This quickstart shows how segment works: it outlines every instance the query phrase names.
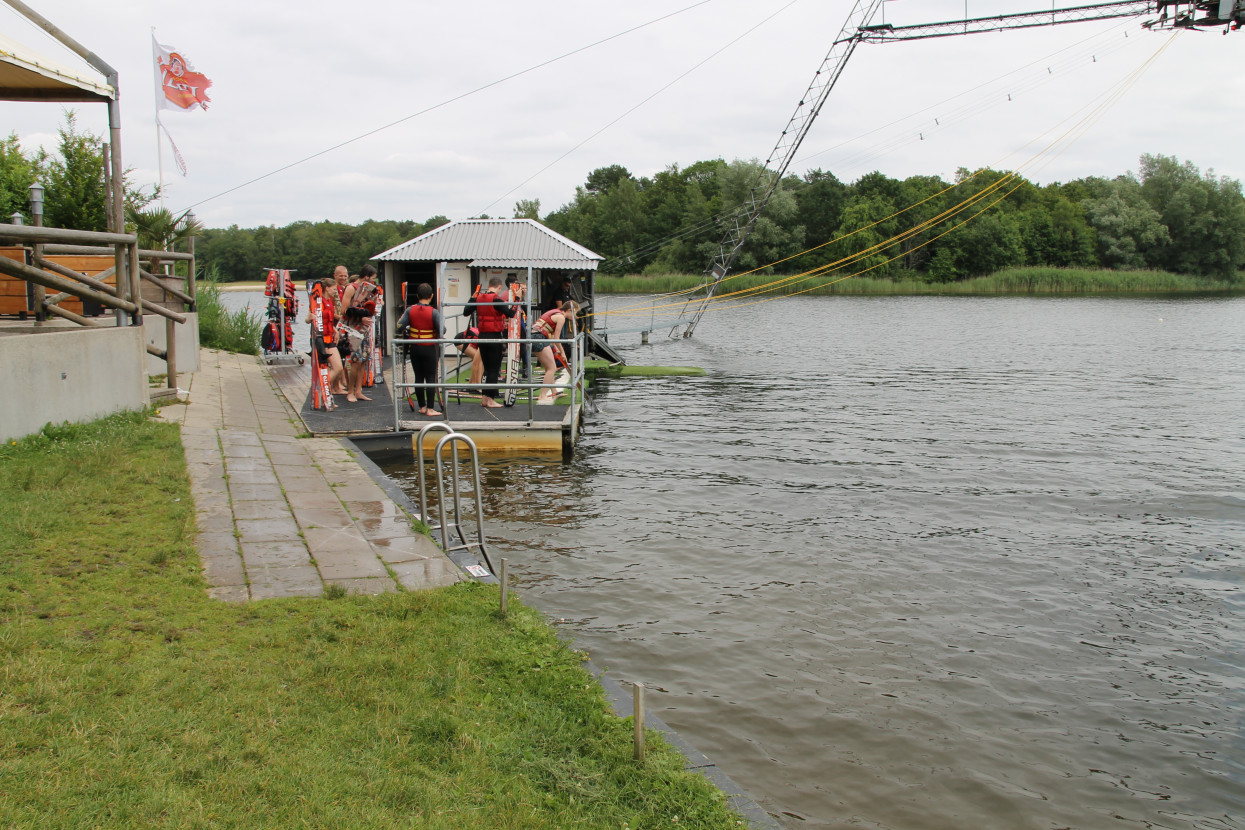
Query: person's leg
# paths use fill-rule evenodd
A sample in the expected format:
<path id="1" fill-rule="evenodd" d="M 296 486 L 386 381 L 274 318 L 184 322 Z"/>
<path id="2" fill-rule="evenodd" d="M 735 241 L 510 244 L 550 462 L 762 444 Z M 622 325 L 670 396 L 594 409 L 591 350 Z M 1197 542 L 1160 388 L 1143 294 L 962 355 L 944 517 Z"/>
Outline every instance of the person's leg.
<path id="1" fill-rule="evenodd" d="M 336 375 L 337 379 L 334 384 L 333 389 L 333 395 L 346 395 L 349 391 L 349 387 L 347 374 L 345 370 L 345 359 L 349 352 L 349 343 L 347 339 L 343 338 L 336 343 L 336 348 L 339 358 L 338 362 L 341 366 L 341 371 Z"/>
<path id="2" fill-rule="evenodd" d="M 418 354 L 419 348 L 415 346 L 408 346 L 407 350 L 409 357 L 411 368 L 412 383 L 420 383 L 420 364 Z M 407 389 L 408 401 L 412 390 L 419 405 L 419 414 L 425 414 L 426 408 L 422 394 L 422 390 L 417 389 L 413 390 Z"/>
<path id="3" fill-rule="evenodd" d="M 500 376 L 503 348 L 500 340 L 502 333 L 481 333 L 480 349 L 482 354 L 484 373 L 484 382 L 482 404 L 487 407 L 497 407 L 502 406 L 493 400 L 498 393 L 498 384 Z"/>
<path id="4" fill-rule="evenodd" d="M 368 359 L 365 352 L 354 365 L 354 387 L 353 392 L 355 397 L 360 400 L 367 401 L 372 400 L 362 393 L 362 389 L 369 370 Z"/>
<path id="5" fill-rule="evenodd" d="M 420 383 L 438 383 L 437 373 L 438 367 L 438 352 L 436 347 L 420 347 L 420 370 L 416 373 Z M 423 389 L 425 406 L 422 411 L 428 416 L 437 416 L 441 414 L 437 408 L 437 390 L 433 388 Z"/>
<path id="6" fill-rule="evenodd" d="M 548 347 L 543 347 L 536 354 L 540 365 L 544 370 L 542 384 L 547 386 L 552 383 L 556 375 L 556 369 L 552 349 Z M 556 397 L 556 391 L 546 388 L 540 391 L 538 402 L 546 401 L 552 402 Z"/>
<path id="7" fill-rule="evenodd" d="M 330 369 L 330 388 L 334 390 L 346 388 L 342 378 L 344 371 L 344 367 L 338 349 L 331 346 L 328 350 L 328 358 Z M 341 394 L 335 390 L 332 394 Z"/>
<path id="8" fill-rule="evenodd" d="M 478 346 L 468 347 L 468 352 L 472 360 L 470 375 L 470 382 L 474 388 L 478 391 L 483 377 L 483 358 Z"/>

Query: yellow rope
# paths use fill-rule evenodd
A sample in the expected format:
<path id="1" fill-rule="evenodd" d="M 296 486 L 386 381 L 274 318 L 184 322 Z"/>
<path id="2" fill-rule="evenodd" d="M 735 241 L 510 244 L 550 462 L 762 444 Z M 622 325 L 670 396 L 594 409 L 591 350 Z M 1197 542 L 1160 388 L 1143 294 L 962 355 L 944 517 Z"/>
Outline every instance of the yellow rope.
<path id="1" fill-rule="evenodd" d="M 730 310 L 805 293 L 855 277 L 892 262 L 935 241 L 976 218 L 1028 182 L 1022 181 L 960 223 L 904 252 L 856 272 L 803 289 L 751 302 L 722 302 L 734 299 L 744 299 L 810 280 L 828 272 L 836 271 L 906 241 L 940 223 L 960 215 L 1002 188 L 1024 170 L 1043 160 L 1043 167 L 1071 146 L 1119 100 L 1174 41 L 1177 33 L 1173 33 L 1159 48 L 1103 97 L 1081 108 L 1059 123 L 1064 124 L 1077 114 L 1089 108 L 1089 112 L 1018 167 L 1016 172 L 1008 173 L 986 187 L 933 217 L 863 250 L 798 274 L 780 277 L 768 283 L 712 297 L 716 310 Z M 719 283 L 746 276 L 815 251 L 882 224 L 970 182 L 983 173 L 984 168 L 961 181 L 872 223 L 790 256 L 753 269 L 724 277 Z M 675 303 L 628 307 L 600 312 L 596 316 L 629 316 L 685 306 L 686 300 Z M 680 296 L 699 291 L 704 285 L 657 296 L 660 298 Z M 1020 149 L 1035 142 L 1052 129 L 1027 142 Z"/>

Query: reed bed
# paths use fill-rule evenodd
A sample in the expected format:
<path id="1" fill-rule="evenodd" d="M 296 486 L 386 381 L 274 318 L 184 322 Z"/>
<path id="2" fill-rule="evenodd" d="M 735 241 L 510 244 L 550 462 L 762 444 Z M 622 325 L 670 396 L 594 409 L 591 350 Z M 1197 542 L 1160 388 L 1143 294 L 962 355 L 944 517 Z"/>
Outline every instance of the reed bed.
<path id="1" fill-rule="evenodd" d="M 786 278 L 773 275 L 750 274 L 728 278 L 718 287 L 719 296 L 765 294 L 788 295 L 1082 295 L 1172 294 L 1179 293 L 1231 293 L 1245 291 L 1245 274 L 1229 281 L 1160 271 L 1117 271 L 1102 269 L 1072 269 L 1045 267 L 1015 267 L 982 277 L 946 283 L 928 282 L 912 276 L 889 279 L 835 275 L 804 278 Z M 705 282 L 702 275 L 667 274 L 657 275 L 597 276 L 594 290 L 600 294 L 663 294 L 693 291 Z"/>

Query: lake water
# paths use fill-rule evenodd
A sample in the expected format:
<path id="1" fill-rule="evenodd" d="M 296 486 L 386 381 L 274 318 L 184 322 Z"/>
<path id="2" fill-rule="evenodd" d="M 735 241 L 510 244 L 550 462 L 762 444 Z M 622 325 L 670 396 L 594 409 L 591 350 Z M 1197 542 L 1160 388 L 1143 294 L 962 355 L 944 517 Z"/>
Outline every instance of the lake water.
<path id="1" fill-rule="evenodd" d="M 540 608 L 618 678 L 650 684 L 649 705 L 790 827 L 939 828 L 1245 828 L 1245 299 L 792 298 L 706 315 L 692 340 L 614 338 L 630 363 L 702 366 L 709 376 L 615 380 L 602 383 L 574 461 L 485 458 L 486 528 L 494 558 L 506 556 L 524 599 Z M 390 465 L 390 475 L 411 485 L 413 468 Z M 613 310 L 649 300 L 614 297 Z"/>

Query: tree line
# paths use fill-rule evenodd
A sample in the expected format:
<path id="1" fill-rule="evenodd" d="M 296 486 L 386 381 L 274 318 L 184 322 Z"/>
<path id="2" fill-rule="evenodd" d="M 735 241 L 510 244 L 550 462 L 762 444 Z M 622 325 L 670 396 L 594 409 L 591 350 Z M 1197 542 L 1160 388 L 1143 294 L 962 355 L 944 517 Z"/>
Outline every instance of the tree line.
<path id="1" fill-rule="evenodd" d="M 1163 155 L 1143 155 L 1138 170 L 1109 178 L 1092 177 L 1041 186 L 1007 171 L 961 169 L 951 183 L 935 176 L 915 176 L 899 180 L 874 171 L 847 185 L 829 171 L 816 170 L 781 181 L 740 252 L 733 270 L 785 274 L 803 273 L 853 257 L 852 269 L 876 278 L 946 282 L 986 275 L 1011 266 L 1039 266 L 1160 270 L 1235 280 L 1245 260 L 1245 201 L 1239 181 L 1202 172 L 1194 164 Z M 758 162 L 716 160 L 669 168 L 650 178 L 636 178 L 619 165 L 595 169 L 570 201 L 543 219 L 550 227 L 607 257 L 600 271 L 613 274 L 699 273 L 706 268 L 725 230 L 764 171 Z"/>
<path id="2" fill-rule="evenodd" d="M 884 279 L 953 282 L 1019 266 L 1160 270 L 1236 281 L 1245 259 L 1245 200 L 1240 183 L 1173 157 L 1143 154 L 1137 171 L 1039 186 L 1010 171 L 960 169 L 950 183 L 937 176 L 914 176 L 899 180 L 876 171 L 846 184 L 829 171 L 815 170 L 782 179 L 735 261 L 734 270 L 791 275 L 826 268 L 851 257 L 853 271 Z M 651 177 L 636 177 L 620 164 L 593 169 L 568 203 L 541 217 L 539 199 L 516 203 L 513 216 L 535 219 L 605 257 L 599 270 L 606 274 L 700 273 L 716 252 L 721 238 L 766 170 L 756 161 L 715 159 L 681 167 L 673 165 Z M 156 248 L 194 233 L 199 262 L 226 280 L 258 279 L 270 267 L 290 268 L 307 277 L 329 274 L 340 263 L 354 265 L 449 221 L 444 215 L 423 220 L 369 220 L 360 224 L 300 221 L 281 227 L 203 229 L 149 206 L 156 194 L 126 183 L 127 221 L 147 238 L 139 244 Z M 46 186 L 45 224 L 96 231 L 105 229 L 102 138 L 80 130 L 70 110 L 56 154 L 23 151 L 15 134 L 0 141 L 0 218 L 28 210 L 28 186 L 37 180 Z"/>

